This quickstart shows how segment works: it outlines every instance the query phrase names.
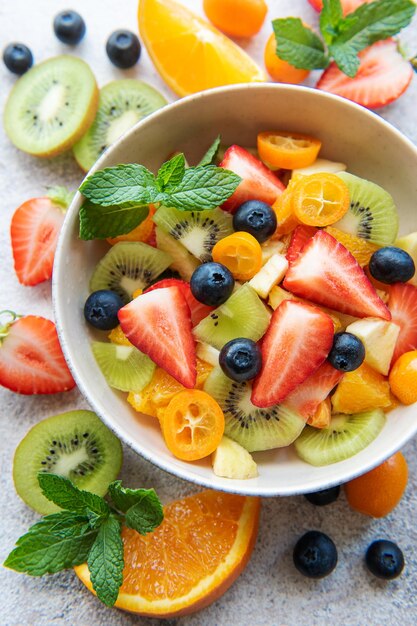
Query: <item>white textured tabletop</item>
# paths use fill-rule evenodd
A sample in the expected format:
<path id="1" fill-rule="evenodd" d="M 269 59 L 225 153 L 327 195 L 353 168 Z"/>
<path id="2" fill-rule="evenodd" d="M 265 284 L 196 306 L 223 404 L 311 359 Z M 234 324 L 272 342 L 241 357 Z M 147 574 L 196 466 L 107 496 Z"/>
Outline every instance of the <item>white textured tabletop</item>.
<path id="1" fill-rule="evenodd" d="M 405 496 L 395 511 L 383 520 L 375 521 L 350 511 L 342 495 L 337 503 L 323 508 L 315 508 L 302 497 L 264 500 L 258 541 L 248 567 L 229 591 L 211 607 L 193 616 L 159 623 L 189 626 L 220 626 L 234 624 L 241 626 L 281 625 L 292 626 L 338 625 L 349 626 L 413 625 L 417 623 L 417 444 L 414 440 L 404 450 L 410 469 L 410 477 Z M 90 63 L 100 86 L 113 79 L 129 76 L 145 79 L 163 91 L 170 100 L 174 97 L 159 79 L 145 51 L 137 67 L 125 73 L 113 67 L 106 56 L 104 47 L 108 34 L 118 27 L 136 31 L 136 0 L 0 0 L 0 50 L 10 41 L 22 41 L 31 48 L 37 61 L 66 52 L 67 48 L 55 39 L 51 25 L 53 16 L 61 9 L 74 8 L 82 14 L 87 24 L 87 37 L 72 53 L 80 56 Z M 37 160 L 17 151 L 0 132 L 0 308 L 52 317 L 50 283 L 27 289 L 19 284 L 13 271 L 9 237 L 9 224 L 14 209 L 27 199 L 41 195 L 49 184 L 66 184 L 76 189 L 82 174 L 69 154 L 53 160 Z M 0 625 L 5 626 L 116 626 L 127 625 L 156 626 L 158 621 L 135 616 L 105 607 L 86 590 L 71 571 L 40 579 L 28 577 L 0 568 Z M 15 447 L 31 426 L 44 417 L 67 410 L 89 406 L 77 391 L 50 397 L 23 397 L 0 388 L 0 446 L 1 450 L 0 495 L 0 560 L 4 559 L 16 540 L 38 517 L 16 497 L 11 478 L 12 457 Z M 292 565 L 292 548 L 298 537 L 309 529 L 321 529 L 333 538 L 339 550 L 339 563 L 332 575 L 322 581 L 314 582 L 299 575 Z M 193 492 L 191 486 L 159 470 L 126 448 L 122 477 L 129 486 L 154 487 L 165 501 Z M 405 554 L 406 566 L 402 577 L 390 583 L 379 581 L 366 572 L 363 562 L 363 555 L 369 543 L 376 538 L 389 538 L 399 543 Z M 270 13 L 261 32 L 247 46 L 255 58 L 261 61 L 264 44 L 270 32 L 270 17 L 299 15 L 312 24 L 318 19 L 306 0 L 269 0 Z M 417 76 L 405 96 L 380 113 L 417 143 Z M 0 110 L 15 79 L 0 63 Z M 405 35 L 408 40 L 417 44 L 417 26 L 416 22 Z M 201 0 L 182 0 L 189 6 L 201 11 Z"/>

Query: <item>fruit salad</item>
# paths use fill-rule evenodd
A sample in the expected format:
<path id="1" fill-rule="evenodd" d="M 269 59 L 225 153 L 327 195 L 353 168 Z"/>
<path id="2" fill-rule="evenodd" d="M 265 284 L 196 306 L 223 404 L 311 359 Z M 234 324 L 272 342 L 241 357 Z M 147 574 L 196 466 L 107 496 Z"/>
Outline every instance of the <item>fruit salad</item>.
<path id="1" fill-rule="evenodd" d="M 190 167 L 181 153 L 172 156 L 155 175 L 139 165 L 118 166 L 94 173 L 80 187 L 87 200 L 80 211 L 82 239 L 107 238 L 110 247 L 94 270 L 84 311 L 86 321 L 103 334 L 91 344 L 95 359 L 109 385 L 127 395 L 127 400 L 141 420 L 158 419 L 166 446 L 175 457 L 190 462 L 211 456 L 214 473 L 227 478 L 250 479 L 257 476 L 256 452 L 292 445 L 301 460 L 316 466 L 339 462 L 361 451 L 378 436 L 392 408 L 417 401 L 417 244 L 416 232 L 397 240 L 398 213 L 392 196 L 380 186 L 346 171 L 347 165 L 320 157 L 321 143 L 317 138 L 290 132 L 265 131 L 258 134 L 256 150 L 236 145 L 222 147 L 218 137 L 197 166 Z M 134 203 L 119 185 L 125 170 L 130 179 L 142 180 L 141 195 L 149 201 Z M 118 222 L 109 227 L 108 214 L 118 212 Z M 103 181 L 114 182 L 108 196 L 103 193 Z M 188 193 L 197 178 L 199 191 Z"/>

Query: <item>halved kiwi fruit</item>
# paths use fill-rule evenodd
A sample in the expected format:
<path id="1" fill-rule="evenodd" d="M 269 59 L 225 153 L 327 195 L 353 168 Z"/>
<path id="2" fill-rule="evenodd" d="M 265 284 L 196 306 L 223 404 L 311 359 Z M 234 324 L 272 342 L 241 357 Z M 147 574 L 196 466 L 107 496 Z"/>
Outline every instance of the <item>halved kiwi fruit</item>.
<path id="1" fill-rule="evenodd" d="M 323 430 L 307 426 L 295 442 L 295 448 L 300 458 L 310 464 L 316 466 L 323 466 L 344 460 L 353 456 L 365 448 L 375 439 L 382 429 L 386 420 L 385 415 L 382 409 L 376 409 L 351 415 L 345 414 L 336 414 L 332 418 L 329 426 Z"/>
<path id="2" fill-rule="evenodd" d="M 283 405 L 277 405 L 267 408 L 258 408 L 251 403 L 251 384 L 247 382 L 236 382 L 225 376 L 219 367 L 215 367 L 208 377 L 204 385 L 204 390 L 212 396 L 219 404 L 224 412 L 225 422 L 225 434 L 240 444 L 250 452 L 259 451 L 288 446 L 298 437 L 305 426 L 305 420 L 296 413 Z"/>
<path id="3" fill-rule="evenodd" d="M 143 81 L 132 79 L 125 79 L 112 82 L 104 86 L 100 91 L 98 110 L 94 122 L 84 136 L 73 148 L 74 155 L 79 165 L 84 171 L 88 171 L 103 152 L 123 134 L 129 129 L 146 116 L 165 105 L 167 101 L 158 91 Z"/>
<path id="4" fill-rule="evenodd" d="M 39 485 L 37 476 L 39 472 L 49 472 L 67 477 L 81 489 L 103 496 L 107 492 L 108 486 L 118 475 L 122 462 L 122 449 L 120 441 L 101 421 L 92 411 L 79 410 L 52 416 L 36 424 L 27 434 L 16 449 L 13 462 L 13 478 L 16 490 L 23 501 L 40 514 L 46 515 L 61 510 L 43 495 Z"/>
<path id="5" fill-rule="evenodd" d="M 150 358 L 133 346 L 119 345 L 105 342 L 93 341 L 91 347 L 95 358 L 101 370 L 109 385 L 119 390 L 129 392 L 129 391 L 138 392 L 142 390 L 150 381 L 152 377 L 156 366 Z"/>
<path id="6" fill-rule="evenodd" d="M 71 56 L 57 56 L 33 67 L 19 79 L 13 88 L 7 101 L 4 113 L 4 124 L 7 135 L 16 147 L 32 155 L 43 157 L 52 157 L 69 149 L 79 140 L 93 122 L 97 110 L 99 93 L 95 78 L 89 66 L 79 58 Z"/>

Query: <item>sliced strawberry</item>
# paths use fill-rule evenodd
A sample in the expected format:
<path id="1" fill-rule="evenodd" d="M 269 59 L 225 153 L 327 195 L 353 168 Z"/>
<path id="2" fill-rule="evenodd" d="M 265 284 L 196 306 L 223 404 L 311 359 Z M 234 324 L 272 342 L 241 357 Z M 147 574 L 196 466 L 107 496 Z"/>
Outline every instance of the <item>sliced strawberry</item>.
<path id="1" fill-rule="evenodd" d="M 284 288 L 298 296 L 340 312 L 360 318 L 374 316 L 387 320 L 391 320 L 391 314 L 386 306 L 377 294 L 375 289 L 351 253 L 333 237 L 324 231 L 320 229 L 304 247 L 298 258 L 290 266 L 283 283 Z"/>
<path id="2" fill-rule="evenodd" d="M 341 0 L 341 3 L 344 16 L 345 15 L 356 10 L 360 5 L 374 1 L 372 0 Z M 311 5 L 316 11 L 320 12 L 323 7 L 323 0 L 308 0 Z"/>
<path id="3" fill-rule="evenodd" d="M 54 323 L 42 317 L 29 315 L 12 322 L 1 329 L 0 336 L 0 385 L 20 394 L 51 394 L 71 390 L 75 384 L 62 353 Z"/>
<path id="4" fill-rule="evenodd" d="M 199 302 L 192 294 L 189 283 L 180 279 L 172 278 L 169 278 L 158 281 L 144 291 L 147 292 L 161 288 L 175 286 L 179 287 L 185 298 L 190 309 L 192 325 L 195 326 L 204 318 L 208 316 L 216 307 L 209 306 Z"/>
<path id="5" fill-rule="evenodd" d="M 392 360 L 393 364 L 403 353 L 417 349 L 417 288 L 410 284 L 397 283 L 390 287 L 388 304 L 392 317 L 392 321 L 400 327 L 400 331 L 395 348 Z"/>
<path id="6" fill-rule="evenodd" d="M 239 175 L 243 180 L 229 199 L 223 204 L 221 208 L 232 213 L 245 201 L 254 199 L 262 201 L 268 204 L 272 205 L 281 194 L 285 188 L 281 181 L 258 159 L 245 149 L 237 145 L 232 145 L 225 153 L 222 161 L 219 166 L 229 170 Z"/>
<path id="7" fill-rule="evenodd" d="M 334 327 L 331 318 L 321 310 L 306 304 L 290 300 L 286 300 L 274 311 L 267 331 L 261 343 L 262 361 L 262 370 L 254 382 L 251 400 L 257 407 L 267 407 L 282 402 L 295 388 L 306 380 L 325 360 L 332 346 L 334 334 Z"/>
<path id="8" fill-rule="evenodd" d="M 358 73 L 354 78 L 350 78 L 338 69 L 335 63 L 331 64 L 321 77 L 317 84 L 317 88 L 349 99 L 359 104 L 372 109 L 382 107 L 392 102 L 402 95 L 409 85 L 413 75 L 412 65 L 398 52 L 396 43 L 392 38 L 376 43 L 362 51 L 359 55 L 361 61 Z"/>
<path id="9" fill-rule="evenodd" d="M 324 363 L 293 391 L 289 394 L 285 400 L 285 405 L 292 409 L 307 420 L 315 413 L 320 403 L 326 399 L 331 391 L 340 381 L 343 376 L 343 372 L 335 369 L 328 361 L 324 361 Z"/>
<path id="10" fill-rule="evenodd" d="M 314 236 L 318 229 L 312 226 L 304 225 L 298 225 L 294 230 L 292 234 L 290 244 L 286 254 L 286 257 L 289 263 L 294 262 L 298 257 L 301 251 L 307 242 Z"/>
<path id="11" fill-rule="evenodd" d="M 196 381 L 196 366 L 195 343 L 192 333 L 190 310 L 181 290 L 177 285 L 154 290 L 140 295 L 127 305 L 120 309 L 118 315 L 122 330 L 132 344 L 148 356 L 159 366 L 187 388 L 194 388 Z"/>

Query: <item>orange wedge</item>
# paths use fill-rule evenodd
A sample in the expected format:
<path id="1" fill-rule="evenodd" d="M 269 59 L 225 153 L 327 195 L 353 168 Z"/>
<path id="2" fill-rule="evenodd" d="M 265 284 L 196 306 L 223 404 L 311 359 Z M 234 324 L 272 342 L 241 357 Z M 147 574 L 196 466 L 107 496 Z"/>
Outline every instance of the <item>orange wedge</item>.
<path id="1" fill-rule="evenodd" d="M 125 563 L 122 584 L 115 607 L 145 616 L 161 618 L 172 618 L 192 613 L 209 605 L 226 591 L 243 570 L 249 559 L 256 539 L 260 508 L 260 499 L 213 491 L 204 491 L 198 494 L 171 503 L 164 507 L 164 521 L 153 533 L 143 536 L 128 528 L 122 530 Z M 92 591 L 88 568 L 85 564 L 75 568 L 76 573 L 85 585 Z"/>
<path id="2" fill-rule="evenodd" d="M 203 19 L 173 0 L 139 0 L 139 9 L 138 14 L 140 34 L 150 56 L 161 76 L 176 94 L 183 96 L 214 87 L 225 85 L 266 80 L 263 71 L 242 49 Z"/>

